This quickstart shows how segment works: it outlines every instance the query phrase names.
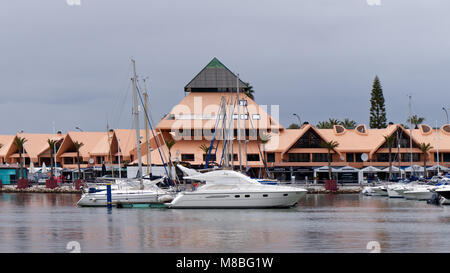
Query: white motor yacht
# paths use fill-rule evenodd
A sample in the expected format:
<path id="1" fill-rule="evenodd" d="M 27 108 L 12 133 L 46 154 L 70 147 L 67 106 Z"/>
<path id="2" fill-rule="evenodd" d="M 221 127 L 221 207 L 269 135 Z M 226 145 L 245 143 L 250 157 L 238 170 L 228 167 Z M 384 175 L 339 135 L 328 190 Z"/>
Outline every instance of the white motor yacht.
<path id="1" fill-rule="evenodd" d="M 273 185 L 265 185 L 239 172 L 228 170 L 215 170 L 204 173 L 200 173 L 194 170 L 182 167 L 181 169 L 188 175 L 183 178 L 206 183 L 191 192 L 182 192 L 178 194 L 172 202 L 164 204 L 169 208 L 266 208 L 289 207 L 294 206 L 302 198 L 306 195 L 307 191 L 306 189 L 296 187 Z"/>
<path id="2" fill-rule="evenodd" d="M 163 180 L 161 178 L 156 180 L 143 182 L 144 187 L 143 191 L 139 189 L 139 180 L 119 180 L 116 185 L 112 185 L 111 195 L 113 205 L 120 204 L 142 204 L 161 203 L 173 201 L 173 195 L 167 191 L 166 191 L 155 185 Z M 95 188 L 90 188 L 87 192 L 83 193 L 81 198 L 76 204 L 81 207 L 85 206 L 107 206 L 107 195 L 106 186 L 102 186 Z"/>

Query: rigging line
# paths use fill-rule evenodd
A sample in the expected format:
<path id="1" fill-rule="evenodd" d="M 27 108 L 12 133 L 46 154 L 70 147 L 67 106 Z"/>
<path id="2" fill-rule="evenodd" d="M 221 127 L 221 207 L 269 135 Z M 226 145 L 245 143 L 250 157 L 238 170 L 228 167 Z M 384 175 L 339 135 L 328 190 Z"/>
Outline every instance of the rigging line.
<path id="1" fill-rule="evenodd" d="M 115 111 L 116 115 L 117 114 L 112 121 L 116 126 L 116 128 L 120 128 L 120 123 L 125 105 L 128 98 L 128 96 L 131 92 L 130 93 L 131 87 L 131 83 L 130 81 L 126 91 L 125 93 L 124 91 L 124 96 L 123 96 L 121 101 L 122 103 L 122 107 L 121 105 L 120 111 Z M 113 109 L 117 109 L 115 106 Z"/>
<path id="2" fill-rule="evenodd" d="M 227 145 L 228 142 L 227 139 L 229 135 L 229 133 L 228 132 L 224 132 L 223 143 L 223 148 L 222 153 L 221 162 L 219 167 L 221 167 L 226 153 Z M 224 116 L 222 124 L 223 125 L 222 129 L 227 129 L 225 128 L 226 124 L 226 120 L 228 117 L 226 109 L 225 109 L 224 114 Z M 225 103 L 225 107 L 223 108 L 226 108 L 227 105 L 231 104 L 231 100 L 227 99 Z M 231 116 L 232 118 L 232 113 Z M 229 131 L 229 126 L 228 129 Z"/>
<path id="3" fill-rule="evenodd" d="M 114 114 L 117 114 L 117 111 L 114 110 L 119 107 L 120 103 L 124 103 L 124 97 L 123 99 L 124 94 L 126 96 L 128 91 L 127 92 L 123 93 L 123 91 L 126 87 L 127 91 L 130 87 L 130 82 L 129 80 L 131 68 L 131 64 L 129 64 L 128 67 L 127 72 L 128 70 L 128 79 L 124 82 L 123 86 L 122 83 L 116 92 L 114 98 L 115 98 L 115 102 L 114 103 L 111 111 L 115 111 L 111 113 L 109 113 L 112 117 L 113 118 L 112 122 L 113 122 L 118 119 L 116 118 L 115 118 Z M 119 95 L 122 94 L 122 96 Z M 128 83 L 128 88 L 127 86 Z"/>
<path id="4" fill-rule="evenodd" d="M 213 137 L 211 141 L 207 156 L 205 164 L 205 168 L 206 170 L 209 164 L 209 161 L 212 149 L 214 145 L 216 135 L 219 122 L 220 122 L 220 116 L 222 112 L 222 101 L 219 107 L 219 110 L 215 124 L 214 129 L 215 130 L 214 133 Z"/>
<path id="5" fill-rule="evenodd" d="M 162 150 L 164 151 L 163 155 L 166 161 L 168 162 L 168 160 L 167 160 L 169 153 L 168 148 L 164 139 L 163 136 L 162 132 L 160 128 L 156 128 L 155 130 L 159 131 L 159 134 L 157 134 L 155 140 L 160 147 L 163 147 L 167 150 Z M 147 108 L 148 114 L 150 116 L 149 121 L 150 122 L 153 124 L 151 125 L 155 124 L 151 114 L 151 110 L 148 110 Z M 150 105 L 150 98 L 148 101 Z M 167 153 L 167 159 L 166 156 L 166 152 Z"/>
<path id="6" fill-rule="evenodd" d="M 265 171 L 268 177 L 269 177 L 269 174 L 268 169 L 264 163 L 265 158 L 261 151 L 260 146 L 259 148 L 258 142 L 257 145 L 256 145 L 258 149 L 259 154 L 263 160 L 262 160 L 263 162 Z M 246 106 L 244 106 L 247 112 L 248 117 L 250 122 L 250 124 L 253 130 L 255 128 L 252 121 L 252 118 L 250 118 L 250 114 L 248 110 L 248 107 Z M 257 139 L 255 140 L 257 141 Z M 250 133 L 249 134 L 250 136 Z"/>
<path id="7" fill-rule="evenodd" d="M 171 177 L 170 177 L 166 167 L 165 164 L 163 157 L 159 148 L 160 148 L 158 145 L 158 151 L 160 155 L 164 168 L 170 182 L 172 180 Z M 141 103 L 141 105 L 144 105 L 141 95 L 141 93 L 139 89 L 136 84 L 136 86 L 137 92 L 139 96 Z M 155 134 L 152 126 L 150 122 L 148 122 L 154 138 L 155 138 Z M 147 117 L 147 121 L 149 121 L 148 114 L 144 106 L 144 111 Z"/>
<path id="8" fill-rule="evenodd" d="M 165 148 L 166 150 L 163 149 L 163 151 L 162 156 L 164 157 L 164 161 L 168 162 L 172 160 L 169 157 L 168 147 L 167 146 L 160 128 L 158 128 L 154 131 L 159 130 L 159 135 L 157 131 L 156 137 L 154 137 L 158 147 Z M 153 128 L 153 124 L 155 124 L 152 118 L 152 116 L 150 110 L 148 110 L 148 113 L 150 117 L 148 121 L 151 125 Z M 175 175 L 177 179 L 178 181 L 179 179 L 179 178 L 175 170 Z M 150 104 L 150 99 L 149 102 Z"/>
<path id="9" fill-rule="evenodd" d="M 163 137 L 163 134 L 160 128 L 156 128 L 159 132 L 160 133 L 156 135 L 155 140 L 157 144 L 157 146 L 162 148 L 164 147 L 162 155 L 163 155 L 165 161 L 168 162 L 172 159 L 170 158 L 169 157 L 169 150 L 165 141 Z M 149 121 L 150 122 L 152 123 L 152 127 L 155 122 L 154 122 L 151 114 L 151 110 L 148 110 L 148 115 L 146 116 L 150 116 Z M 175 175 L 179 181 L 179 178 L 175 170 Z M 150 98 L 148 101 L 150 105 Z"/>

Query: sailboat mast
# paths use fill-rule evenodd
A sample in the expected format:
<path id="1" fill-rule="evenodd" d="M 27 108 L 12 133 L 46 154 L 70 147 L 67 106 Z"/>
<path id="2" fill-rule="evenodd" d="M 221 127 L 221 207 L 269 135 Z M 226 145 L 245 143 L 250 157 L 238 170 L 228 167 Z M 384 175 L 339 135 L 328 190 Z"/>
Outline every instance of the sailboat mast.
<path id="1" fill-rule="evenodd" d="M 233 93 L 231 89 L 230 92 L 230 103 L 229 108 L 230 116 L 229 114 L 230 120 L 230 125 L 228 129 L 229 133 L 229 137 L 230 145 L 229 145 L 231 160 L 231 169 L 234 169 L 234 150 L 233 146 L 234 140 L 234 108 L 233 106 L 234 102 Z"/>
<path id="2" fill-rule="evenodd" d="M 239 74 L 237 74 L 237 100 L 238 114 L 238 118 L 237 135 L 238 139 L 239 159 L 239 169 L 241 173 L 242 171 L 242 161 L 241 154 L 242 156 L 241 149 L 241 131 L 240 124 L 241 126 L 240 106 L 239 87 Z"/>
<path id="3" fill-rule="evenodd" d="M 440 171 L 440 165 L 439 148 L 439 132 L 437 120 L 436 121 L 436 153 L 437 161 L 436 159 L 437 163 L 437 175 L 439 175 Z"/>
<path id="4" fill-rule="evenodd" d="M 401 167 L 400 150 L 399 132 L 398 126 L 397 128 L 396 136 L 397 140 L 397 152 L 398 166 L 400 178 L 402 178 Z"/>
<path id="5" fill-rule="evenodd" d="M 112 133 L 111 136 L 109 130 L 110 132 L 108 121 L 107 124 L 106 131 L 108 139 L 109 153 L 111 169 L 111 174 L 113 179 L 114 177 L 114 169 L 112 153 L 111 144 L 112 146 Z"/>
<path id="6" fill-rule="evenodd" d="M 228 168 L 229 166 L 229 155 L 228 151 L 229 149 L 227 141 L 228 141 L 228 133 L 226 127 L 228 114 L 227 110 L 226 101 L 224 97 L 222 97 L 222 104 L 224 116 L 223 117 L 223 149 L 222 153 L 224 153 L 223 157 L 224 161 L 224 168 Z"/>
<path id="7" fill-rule="evenodd" d="M 148 121 L 149 123 L 147 116 L 149 115 L 145 115 L 145 133 L 146 153 L 146 157 L 147 173 L 150 177 L 151 178 L 152 177 L 151 172 L 151 167 L 149 163 L 149 157 L 151 156 L 149 152 L 149 142 L 148 125 Z M 143 79 L 144 85 L 144 92 L 143 94 L 144 98 L 144 102 L 145 112 L 148 113 L 148 95 L 147 90 L 146 79 L 145 78 Z"/>
<path id="8" fill-rule="evenodd" d="M 133 79 L 132 77 L 133 86 L 133 112 L 135 124 L 136 132 L 137 155 L 138 161 L 138 177 L 140 181 L 140 186 L 142 190 L 143 188 L 142 175 L 142 161 L 141 156 L 140 137 L 139 116 L 138 102 L 137 85 L 137 79 L 135 66 L 135 62 L 132 58 L 133 74 Z"/>
<path id="9" fill-rule="evenodd" d="M 416 173 L 414 172 L 413 171 L 413 166 L 412 149 L 412 125 L 411 108 L 411 95 L 409 95 L 409 111 L 410 129 L 410 137 L 409 135 L 410 141 L 410 157 L 411 173 L 411 177 L 413 173 L 414 174 Z"/>
<path id="10" fill-rule="evenodd" d="M 117 136 L 117 142 L 118 156 L 118 160 L 119 174 L 119 178 L 121 178 L 121 166 L 120 155 L 121 157 L 120 152 L 120 140 Z"/>

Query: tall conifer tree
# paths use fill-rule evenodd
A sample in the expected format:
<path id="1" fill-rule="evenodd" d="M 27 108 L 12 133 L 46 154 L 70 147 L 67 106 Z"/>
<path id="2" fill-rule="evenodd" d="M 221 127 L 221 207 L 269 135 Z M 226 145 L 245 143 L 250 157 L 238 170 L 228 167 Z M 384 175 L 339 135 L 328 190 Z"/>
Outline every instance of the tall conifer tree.
<path id="1" fill-rule="evenodd" d="M 371 98 L 370 103 L 371 101 L 370 116 L 370 128 L 378 128 L 378 129 L 387 127 L 387 121 L 386 117 L 385 102 L 382 89 L 378 76 L 376 76 L 374 80 L 371 94 Z"/>

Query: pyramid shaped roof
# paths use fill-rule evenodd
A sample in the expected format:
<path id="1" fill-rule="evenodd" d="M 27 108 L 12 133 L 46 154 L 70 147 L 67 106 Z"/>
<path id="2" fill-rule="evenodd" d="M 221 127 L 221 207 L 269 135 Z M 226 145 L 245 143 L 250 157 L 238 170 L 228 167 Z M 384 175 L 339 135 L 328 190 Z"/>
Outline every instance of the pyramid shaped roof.
<path id="1" fill-rule="evenodd" d="M 185 92 L 205 92 L 236 91 L 237 81 L 237 76 L 232 72 L 215 57 L 185 86 Z M 248 87 L 244 82 L 239 79 L 239 87 L 244 89 Z"/>

